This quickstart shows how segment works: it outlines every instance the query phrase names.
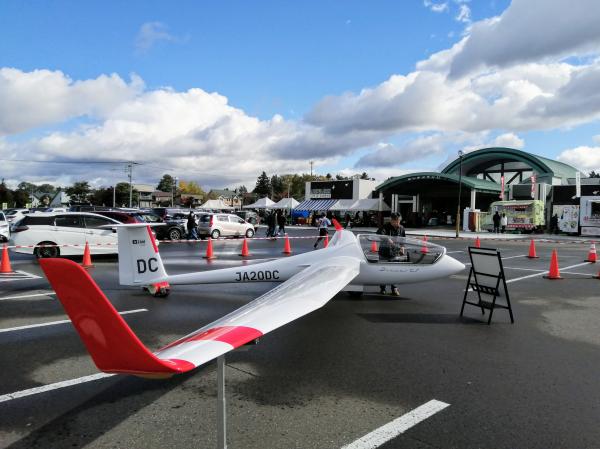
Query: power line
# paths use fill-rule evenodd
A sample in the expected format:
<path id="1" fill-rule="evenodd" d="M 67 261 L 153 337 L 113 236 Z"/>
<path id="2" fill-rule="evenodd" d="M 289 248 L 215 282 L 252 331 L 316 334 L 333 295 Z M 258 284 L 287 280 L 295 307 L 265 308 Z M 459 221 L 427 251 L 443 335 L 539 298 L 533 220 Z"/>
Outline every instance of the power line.
<path id="1" fill-rule="evenodd" d="M 42 160 L 33 160 L 11 159 L 0 159 L 0 161 L 5 162 L 21 162 L 25 163 L 60 164 L 127 164 L 131 161 L 93 161 L 95 160 L 87 161 L 64 161 Z M 134 164 L 138 165 L 142 163 L 134 162 Z"/>

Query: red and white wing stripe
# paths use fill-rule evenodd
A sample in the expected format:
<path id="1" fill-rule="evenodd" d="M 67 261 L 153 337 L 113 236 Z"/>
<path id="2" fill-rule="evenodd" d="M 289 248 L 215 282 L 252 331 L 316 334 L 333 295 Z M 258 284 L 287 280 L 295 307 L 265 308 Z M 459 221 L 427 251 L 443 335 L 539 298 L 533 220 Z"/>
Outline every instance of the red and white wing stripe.
<path id="1" fill-rule="evenodd" d="M 101 371 L 156 377 L 162 377 L 188 371 L 323 306 L 359 274 L 360 261 L 353 257 L 341 256 L 330 258 L 312 265 L 248 304 L 218 320 L 172 343 L 153 354 L 138 339 L 86 271 L 74 262 L 64 259 L 41 259 L 40 264 L 53 288 L 97 366 Z"/>

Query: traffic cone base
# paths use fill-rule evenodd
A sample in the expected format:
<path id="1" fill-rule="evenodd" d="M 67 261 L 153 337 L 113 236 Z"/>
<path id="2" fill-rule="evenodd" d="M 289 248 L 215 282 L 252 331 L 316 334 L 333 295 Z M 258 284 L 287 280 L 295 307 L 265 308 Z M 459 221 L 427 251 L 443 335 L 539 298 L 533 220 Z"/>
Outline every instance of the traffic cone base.
<path id="1" fill-rule="evenodd" d="M 544 278 L 552 280 L 557 280 L 561 279 L 558 262 L 558 257 L 556 249 L 552 251 L 552 253 L 550 266 L 548 274 L 544 276 Z"/>
<path id="2" fill-rule="evenodd" d="M 205 256 L 202 256 L 206 259 L 212 259 L 214 258 L 213 247 L 212 239 L 209 237 Z"/>
<path id="3" fill-rule="evenodd" d="M 476 248 L 480 248 L 481 246 L 481 244 L 479 236 L 477 236 L 475 242 L 475 246 Z"/>
<path id="4" fill-rule="evenodd" d="M 0 264 L 0 273 L 4 274 L 13 272 L 10 262 L 7 245 L 5 244 L 2 251 L 2 256 Z"/>
<path id="5" fill-rule="evenodd" d="M 535 244 L 533 239 L 531 239 L 529 251 L 529 253 L 527 257 L 531 259 L 534 258 L 539 258 L 536 253 L 536 251 Z"/>
<path id="6" fill-rule="evenodd" d="M 242 250 L 240 256 L 245 257 L 246 257 L 250 256 L 247 240 L 245 237 L 243 241 Z"/>
<path id="7" fill-rule="evenodd" d="M 292 253 L 289 238 L 287 232 L 285 235 L 285 240 L 283 254 L 287 254 L 288 255 Z"/>
<path id="8" fill-rule="evenodd" d="M 372 241 L 370 251 L 372 253 L 378 253 L 378 250 L 377 246 L 376 241 Z"/>
<path id="9" fill-rule="evenodd" d="M 86 242 L 84 250 L 82 265 L 83 268 L 89 268 L 93 267 L 93 265 L 91 259 L 91 255 L 89 246 L 88 242 Z"/>

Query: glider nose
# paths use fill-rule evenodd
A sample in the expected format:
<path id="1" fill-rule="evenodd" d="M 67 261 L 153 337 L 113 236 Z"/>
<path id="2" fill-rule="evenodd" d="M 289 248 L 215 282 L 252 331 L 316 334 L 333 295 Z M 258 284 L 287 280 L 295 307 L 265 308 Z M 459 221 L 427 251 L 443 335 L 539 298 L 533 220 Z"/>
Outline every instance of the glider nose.
<path id="1" fill-rule="evenodd" d="M 458 273 L 462 271 L 466 268 L 464 264 L 450 256 L 444 255 L 440 262 L 442 270 L 444 271 L 446 276 L 450 276 Z"/>

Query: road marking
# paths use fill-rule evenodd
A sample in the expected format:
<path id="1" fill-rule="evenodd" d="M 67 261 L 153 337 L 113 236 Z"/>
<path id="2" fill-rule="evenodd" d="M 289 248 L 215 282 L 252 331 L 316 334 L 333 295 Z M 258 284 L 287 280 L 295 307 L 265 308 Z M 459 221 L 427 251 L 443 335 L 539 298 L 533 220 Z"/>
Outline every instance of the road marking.
<path id="1" fill-rule="evenodd" d="M 0 282 L 6 282 L 22 280 L 37 279 L 41 279 L 41 276 L 26 272 L 24 271 L 18 270 L 11 273 L 4 273 L 0 274 Z"/>
<path id="2" fill-rule="evenodd" d="M 507 266 L 503 267 L 506 269 L 519 270 L 526 271 L 530 271 L 543 272 L 548 270 L 540 269 L 523 268 L 511 267 L 506 267 Z"/>
<path id="3" fill-rule="evenodd" d="M 456 251 L 447 251 L 447 254 L 458 253 L 463 253 L 466 251 L 462 250 L 458 250 Z"/>
<path id="4" fill-rule="evenodd" d="M 69 323 L 72 321 L 67 319 L 68 320 L 62 320 L 50 322 L 27 325 L 9 328 L 0 329 L 0 333 L 4 333 L 8 332 L 28 329 L 55 325 Z M 120 315 L 123 315 L 143 312 L 147 312 L 149 309 L 136 309 L 127 311 L 119 312 Z"/>
<path id="5" fill-rule="evenodd" d="M 510 283 L 511 283 L 526 279 L 535 277 L 543 275 L 549 273 L 549 271 L 544 271 L 542 272 L 541 272 L 525 276 L 513 279 L 508 280 L 505 282 Z M 562 269 L 565 270 L 591 264 L 589 263 L 591 262 L 584 262 L 582 263 L 573 265 L 566 267 Z"/>
<path id="6" fill-rule="evenodd" d="M 512 259 L 514 258 L 527 257 L 527 255 L 515 255 L 517 256 L 502 257 L 502 260 Z"/>
<path id="7" fill-rule="evenodd" d="M 341 449 L 373 449 L 377 448 L 406 431 L 420 422 L 432 416 L 450 405 L 441 401 L 431 400 L 408 413 L 380 427 L 372 432 L 345 446 Z"/>
<path id="8" fill-rule="evenodd" d="M 56 295 L 55 294 L 57 293 L 52 292 L 48 292 L 50 293 L 43 293 L 26 295 L 5 297 L 0 298 L 0 301 L 5 300 L 13 300 L 29 298 L 35 297 Z M 52 298 L 47 298 L 50 299 Z"/>
<path id="9" fill-rule="evenodd" d="M 117 374 L 100 373 L 96 374 L 59 382 L 42 386 L 16 392 L 5 394 L 0 396 L 0 403 L 24 397 L 42 393 L 75 385 L 114 376 Z"/>

